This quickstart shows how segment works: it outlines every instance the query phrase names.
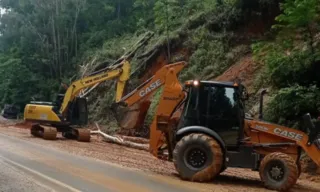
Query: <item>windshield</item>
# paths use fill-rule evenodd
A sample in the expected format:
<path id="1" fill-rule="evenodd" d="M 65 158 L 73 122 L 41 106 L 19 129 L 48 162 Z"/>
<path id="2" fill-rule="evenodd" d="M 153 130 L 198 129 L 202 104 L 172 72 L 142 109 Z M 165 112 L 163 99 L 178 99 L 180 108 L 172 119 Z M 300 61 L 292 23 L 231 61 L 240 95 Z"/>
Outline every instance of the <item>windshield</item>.
<path id="1" fill-rule="evenodd" d="M 185 117 L 192 117 L 196 114 L 200 114 L 212 116 L 217 117 L 229 116 L 235 113 L 234 108 L 238 106 L 243 107 L 243 102 L 239 102 L 239 96 L 238 89 L 234 87 L 227 87 L 217 86 L 209 84 L 208 85 L 202 84 L 197 88 L 190 88 L 189 92 L 189 96 L 186 107 L 184 113 Z"/>

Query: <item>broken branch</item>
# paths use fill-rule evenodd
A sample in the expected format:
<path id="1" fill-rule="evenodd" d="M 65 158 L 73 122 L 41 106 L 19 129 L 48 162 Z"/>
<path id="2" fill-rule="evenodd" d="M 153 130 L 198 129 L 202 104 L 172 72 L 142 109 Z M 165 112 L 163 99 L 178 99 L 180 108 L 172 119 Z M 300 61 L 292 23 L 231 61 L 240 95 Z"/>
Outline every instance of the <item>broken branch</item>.
<path id="1" fill-rule="evenodd" d="M 148 151 L 149 149 L 149 145 L 145 144 L 130 142 L 132 141 L 127 141 L 122 138 L 116 136 L 112 136 L 105 133 L 100 130 L 100 125 L 99 127 L 98 123 L 95 123 L 97 130 L 93 131 L 91 131 L 91 134 L 97 134 L 102 136 L 106 142 L 109 142 L 117 144 L 128 147 L 143 150 Z"/>

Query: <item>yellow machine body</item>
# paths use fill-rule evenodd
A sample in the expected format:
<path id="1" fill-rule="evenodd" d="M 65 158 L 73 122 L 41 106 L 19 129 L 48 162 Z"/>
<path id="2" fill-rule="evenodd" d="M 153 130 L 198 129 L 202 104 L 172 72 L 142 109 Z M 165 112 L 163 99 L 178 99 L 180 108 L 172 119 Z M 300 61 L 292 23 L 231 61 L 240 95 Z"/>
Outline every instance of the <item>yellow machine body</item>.
<path id="1" fill-rule="evenodd" d="M 27 104 L 25 108 L 24 115 L 24 119 L 26 119 L 30 121 L 36 121 L 53 122 L 61 122 L 61 120 L 58 116 L 53 110 L 53 106 L 47 105 L 31 104 Z"/>

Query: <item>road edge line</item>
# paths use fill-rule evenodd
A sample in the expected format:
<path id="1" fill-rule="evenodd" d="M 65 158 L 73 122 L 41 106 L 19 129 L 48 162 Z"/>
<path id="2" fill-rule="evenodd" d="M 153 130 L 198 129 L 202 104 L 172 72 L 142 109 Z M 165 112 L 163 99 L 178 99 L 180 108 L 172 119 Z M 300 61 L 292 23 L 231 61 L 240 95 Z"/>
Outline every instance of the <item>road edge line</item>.
<path id="1" fill-rule="evenodd" d="M 43 178 L 44 179 L 48 180 L 48 181 L 60 186 L 60 187 L 65 188 L 71 191 L 76 192 L 81 192 L 81 191 L 70 186 L 55 179 L 47 176 L 39 172 L 29 168 L 25 166 L 11 160 L 5 157 L 1 156 L 0 157 L 0 158 L 20 168 L 32 173 L 33 174 Z"/>

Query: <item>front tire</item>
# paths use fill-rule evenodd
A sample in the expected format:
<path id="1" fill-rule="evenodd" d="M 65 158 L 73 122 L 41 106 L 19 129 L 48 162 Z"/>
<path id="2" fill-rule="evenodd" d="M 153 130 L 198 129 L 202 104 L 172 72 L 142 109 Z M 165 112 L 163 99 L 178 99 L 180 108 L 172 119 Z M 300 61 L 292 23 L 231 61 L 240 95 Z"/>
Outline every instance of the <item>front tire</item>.
<path id="1" fill-rule="evenodd" d="M 204 134 L 189 134 L 191 135 L 184 136 L 177 144 L 173 152 L 173 159 L 174 165 L 177 171 L 182 179 L 187 180 L 199 182 L 205 182 L 209 181 L 213 179 L 220 173 L 223 163 L 223 157 L 222 150 L 219 144 L 216 140 L 211 137 Z"/>
<path id="2" fill-rule="evenodd" d="M 260 177 L 266 188 L 273 190 L 282 191 L 286 191 L 290 189 L 293 185 L 295 185 L 299 176 L 299 171 L 296 163 L 294 159 L 288 155 L 283 153 L 275 152 L 276 153 L 271 153 L 264 157 L 261 163 L 259 171 Z"/>

